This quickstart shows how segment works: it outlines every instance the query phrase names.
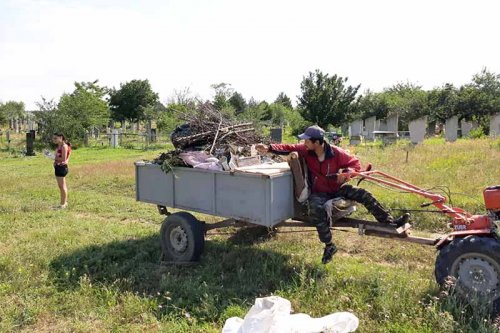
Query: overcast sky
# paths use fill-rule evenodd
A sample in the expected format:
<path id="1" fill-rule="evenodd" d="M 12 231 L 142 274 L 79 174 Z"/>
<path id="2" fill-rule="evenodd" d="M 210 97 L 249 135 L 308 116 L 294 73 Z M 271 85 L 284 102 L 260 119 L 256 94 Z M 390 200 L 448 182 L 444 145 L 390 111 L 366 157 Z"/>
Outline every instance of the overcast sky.
<path id="1" fill-rule="evenodd" d="M 455 1 L 447 0 L 353 0 L 331 1 L 217 0 L 163 0 L 153 1 L 109 0 L 59 0 L 0 0 L 0 101 L 16 100 L 25 102 L 27 109 L 33 109 L 42 96 L 58 100 L 62 93 L 73 91 L 73 81 L 89 81 L 97 79 L 104 85 L 118 87 L 120 83 L 135 79 L 149 79 L 154 90 L 159 92 L 161 101 L 165 102 L 174 90 L 188 87 L 202 98 L 212 98 L 211 83 L 228 82 L 246 98 L 271 101 L 283 90 L 295 102 L 303 75 L 318 68 L 326 73 L 348 76 L 350 84 L 361 84 L 361 89 L 381 90 L 398 82 L 409 81 L 430 89 L 448 82 L 459 85 L 469 82 L 472 76 L 484 67 L 500 74 L 500 2 L 496 0 Z"/>

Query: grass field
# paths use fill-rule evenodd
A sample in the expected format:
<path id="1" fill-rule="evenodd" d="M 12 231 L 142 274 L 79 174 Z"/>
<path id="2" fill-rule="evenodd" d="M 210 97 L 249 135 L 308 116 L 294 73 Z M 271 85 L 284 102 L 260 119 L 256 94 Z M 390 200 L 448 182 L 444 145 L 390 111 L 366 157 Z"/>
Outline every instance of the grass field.
<path id="1" fill-rule="evenodd" d="M 341 250 L 327 267 L 320 263 L 322 248 L 315 232 L 279 233 L 271 239 L 260 238 L 251 230 L 208 234 L 205 254 L 198 265 L 187 267 L 160 266 L 159 230 L 162 220 L 154 206 L 135 202 L 133 160 L 154 158 L 160 151 L 83 148 L 73 152 L 68 179 L 70 207 L 61 211 L 52 209 L 58 202 L 58 193 L 50 160 L 40 156 L 26 157 L 5 149 L 0 154 L 0 331 L 47 332 L 220 332 L 225 320 L 233 316 L 244 316 L 256 297 L 274 294 L 290 299 L 295 311 L 320 316 L 339 311 L 352 311 L 360 320 L 359 332 L 495 332 L 494 328 L 481 311 L 461 306 L 454 297 L 441 299 L 433 276 L 435 253 L 434 248 L 369 237 L 362 237 L 352 232 L 334 232 L 334 238 Z M 486 186 L 500 183 L 500 140 L 460 140 L 452 144 L 434 138 L 412 149 L 403 144 L 386 147 L 349 147 L 365 163 L 369 161 L 377 168 L 428 188 L 439 185 L 448 186 L 452 193 L 452 202 L 473 212 L 482 213 L 482 190 Z M 422 199 L 390 191 L 365 183 L 379 199 L 392 208 L 417 208 Z M 413 214 L 415 228 L 425 235 L 443 231 L 447 220 L 428 214 Z M 210 223 L 214 218 L 197 215 Z"/>

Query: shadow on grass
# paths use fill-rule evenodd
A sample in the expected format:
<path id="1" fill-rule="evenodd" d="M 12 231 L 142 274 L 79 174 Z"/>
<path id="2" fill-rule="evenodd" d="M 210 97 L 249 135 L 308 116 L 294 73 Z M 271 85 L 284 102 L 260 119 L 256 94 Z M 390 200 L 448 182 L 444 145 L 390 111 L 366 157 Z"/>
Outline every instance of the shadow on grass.
<path id="1" fill-rule="evenodd" d="M 278 290 L 289 290 L 298 287 L 300 276 L 309 276 L 320 280 L 325 273 L 322 267 L 302 264 L 298 267 L 294 267 L 288 256 L 271 250 L 265 250 L 228 241 L 206 241 L 205 250 L 199 263 L 191 266 L 170 266 L 160 265 L 160 254 L 159 236 L 150 236 L 144 238 L 114 242 L 97 246 L 90 246 L 57 258 L 50 263 L 50 276 L 59 290 L 76 289 L 81 287 L 82 276 L 87 278 L 96 288 L 105 288 L 125 292 L 135 293 L 155 299 L 162 306 L 156 315 L 161 316 L 167 313 L 181 314 L 187 311 L 196 318 L 205 318 L 210 321 L 218 319 L 224 312 L 226 308 L 234 305 L 241 306 L 250 306 L 256 297 L 269 295 Z"/>

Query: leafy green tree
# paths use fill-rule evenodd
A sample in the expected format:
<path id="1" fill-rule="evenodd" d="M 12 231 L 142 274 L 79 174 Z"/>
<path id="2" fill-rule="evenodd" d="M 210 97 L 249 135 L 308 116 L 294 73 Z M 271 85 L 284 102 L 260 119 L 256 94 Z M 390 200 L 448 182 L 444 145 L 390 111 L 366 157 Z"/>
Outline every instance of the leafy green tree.
<path id="1" fill-rule="evenodd" d="M 309 72 L 308 76 L 304 77 L 301 83 L 302 96 L 298 96 L 299 101 L 298 106 L 303 117 L 307 121 L 315 123 L 324 128 L 326 128 L 330 125 L 340 126 L 348 119 L 348 115 L 355 111 L 356 94 L 360 86 L 347 86 L 346 83 L 348 79 L 340 77 L 336 75 L 331 76 L 324 74 L 318 70 L 314 72 Z"/>
<path id="2" fill-rule="evenodd" d="M 382 119 L 387 117 L 390 111 L 389 101 L 390 99 L 389 93 L 385 92 L 377 93 L 372 92 L 368 90 L 359 98 L 358 102 L 355 106 L 356 111 L 350 114 L 348 118 L 349 121 L 359 118 L 363 119 L 374 116 L 378 119 Z"/>
<path id="3" fill-rule="evenodd" d="M 246 110 L 247 106 L 246 100 L 243 97 L 239 92 L 234 92 L 228 101 L 231 106 L 235 109 L 235 113 L 238 114 L 243 112 Z"/>
<path id="4" fill-rule="evenodd" d="M 48 100 L 42 96 L 42 100 L 36 103 L 37 106 L 40 112 L 36 112 L 36 120 L 39 125 L 39 133 L 40 131 L 42 141 L 49 143 L 51 142 L 52 134 L 56 132 L 60 126 L 58 122 L 60 121 L 57 117 L 57 103 L 53 100 Z"/>
<path id="5" fill-rule="evenodd" d="M 274 103 L 278 103 L 288 108 L 289 109 L 293 109 L 292 103 L 290 98 L 283 92 L 281 92 L 276 99 Z"/>
<path id="6" fill-rule="evenodd" d="M 226 107 L 230 106 L 229 100 L 232 95 L 233 95 L 234 91 L 234 90 L 229 83 L 219 83 L 217 84 L 212 84 L 211 87 L 214 91 L 214 99 L 213 104 L 215 108 L 219 110 L 223 110 Z"/>
<path id="7" fill-rule="evenodd" d="M 120 89 L 111 89 L 109 93 L 110 96 L 109 103 L 111 111 L 111 115 L 114 120 L 121 121 L 127 120 L 133 122 L 137 122 L 146 118 L 145 110 L 149 107 L 154 107 L 158 101 L 159 98 L 158 94 L 153 91 L 148 80 L 133 80 L 124 84 L 120 84 Z"/>
<path id="8" fill-rule="evenodd" d="M 428 97 L 428 93 L 419 86 L 408 82 L 406 83 L 398 83 L 386 90 L 386 100 L 388 107 L 388 116 L 399 114 L 400 126 L 404 128 L 407 128 L 409 122 L 419 118 L 429 113 Z"/>
<path id="9" fill-rule="evenodd" d="M 80 141 L 84 139 L 86 132 L 94 127 L 100 127 L 106 125 L 109 120 L 109 108 L 107 103 L 104 99 L 107 89 L 99 86 L 97 80 L 93 82 L 83 82 L 81 83 L 75 82 L 75 90 L 70 94 L 64 94 L 60 99 L 57 109 L 57 116 L 59 120 L 58 124 L 59 130 L 72 139 Z"/>
<path id="10" fill-rule="evenodd" d="M 429 119 L 431 121 L 438 121 L 442 123 L 457 113 L 458 95 L 458 91 L 453 84 L 447 83 L 442 86 L 442 87 L 430 90 L 428 93 Z"/>
<path id="11" fill-rule="evenodd" d="M 269 112 L 269 106 L 267 102 L 257 102 L 253 97 L 249 101 L 246 111 L 237 115 L 238 119 L 247 121 L 260 122 L 270 119 Z"/>
<path id="12" fill-rule="evenodd" d="M 0 124 L 4 124 L 13 119 L 20 118 L 24 117 L 26 113 L 25 112 L 25 106 L 23 102 L 9 101 L 5 103 L 0 103 Z"/>
<path id="13" fill-rule="evenodd" d="M 169 134 L 178 126 L 184 123 L 179 117 L 179 115 L 184 113 L 195 112 L 194 105 L 192 108 L 190 103 L 186 104 L 171 103 L 166 106 L 165 111 L 162 111 L 158 114 L 157 125 L 158 130 L 164 133 Z"/>

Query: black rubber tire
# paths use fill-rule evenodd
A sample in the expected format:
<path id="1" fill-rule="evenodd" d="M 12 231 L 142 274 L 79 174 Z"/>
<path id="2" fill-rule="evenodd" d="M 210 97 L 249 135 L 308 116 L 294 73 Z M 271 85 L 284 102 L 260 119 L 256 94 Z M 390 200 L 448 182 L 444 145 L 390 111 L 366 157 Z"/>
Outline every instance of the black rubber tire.
<path id="1" fill-rule="evenodd" d="M 198 261 L 204 249 L 204 245 L 205 241 L 204 236 L 204 227 L 202 223 L 195 218 L 192 214 L 185 212 L 179 212 L 169 215 L 164 221 L 160 230 L 160 240 L 162 251 L 165 257 L 165 259 L 176 262 L 183 262 Z"/>
<path id="2" fill-rule="evenodd" d="M 469 237 L 455 239 L 441 249 L 435 263 L 435 276 L 438 284 L 443 285 L 447 277 L 450 276 L 457 278 L 457 285 L 455 290 L 462 296 L 467 297 L 471 291 L 477 290 L 481 290 L 493 307 L 493 312 L 500 304 L 500 241 L 495 238 L 475 236 L 467 236 Z M 491 292 L 484 291 L 491 290 Z"/>

